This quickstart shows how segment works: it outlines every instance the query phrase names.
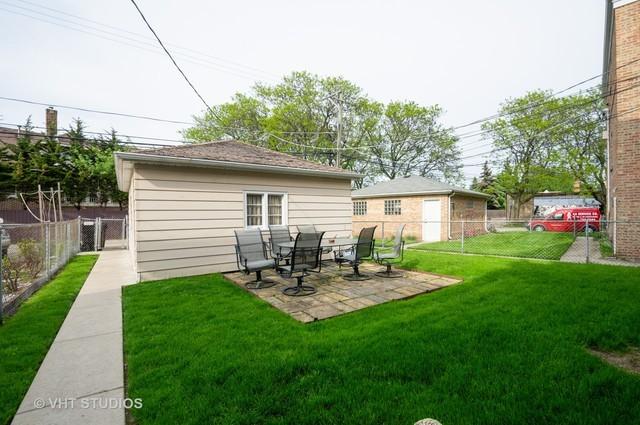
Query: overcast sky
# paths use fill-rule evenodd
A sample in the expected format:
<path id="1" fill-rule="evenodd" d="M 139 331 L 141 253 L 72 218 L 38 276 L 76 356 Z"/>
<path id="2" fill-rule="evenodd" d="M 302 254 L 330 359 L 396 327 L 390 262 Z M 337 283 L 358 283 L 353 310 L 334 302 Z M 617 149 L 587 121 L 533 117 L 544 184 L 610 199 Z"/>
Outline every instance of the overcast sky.
<path id="1" fill-rule="evenodd" d="M 539 88 L 559 90 L 601 72 L 605 0 L 564 0 L 352 1 L 248 0 L 218 1 L 190 0 L 179 1 L 137 0 L 140 7 L 197 88 L 210 104 L 226 102 L 234 92 L 246 92 L 256 80 L 268 82 L 297 69 L 324 75 L 341 76 L 361 86 L 374 100 L 413 100 L 425 105 L 438 104 L 445 108 L 444 124 L 455 126 L 493 114 L 503 100 Z M 160 50 L 129 0 L 98 1 L 94 0 L 0 0 L 0 96 L 188 121 L 204 107 Z M 123 134 L 177 139 L 183 126 L 59 109 L 59 123 L 66 128 L 73 117 L 81 117 L 93 132 L 113 127 Z M 35 125 L 44 126 L 44 107 L 0 100 L 0 116 L 3 123 L 22 123 L 31 114 Z M 483 152 L 477 143 L 465 139 L 465 156 Z M 467 179 L 477 174 L 477 167 L 466 167 Z M 483 158 L 472 158 L 463 162 L 476 164 Z"/>

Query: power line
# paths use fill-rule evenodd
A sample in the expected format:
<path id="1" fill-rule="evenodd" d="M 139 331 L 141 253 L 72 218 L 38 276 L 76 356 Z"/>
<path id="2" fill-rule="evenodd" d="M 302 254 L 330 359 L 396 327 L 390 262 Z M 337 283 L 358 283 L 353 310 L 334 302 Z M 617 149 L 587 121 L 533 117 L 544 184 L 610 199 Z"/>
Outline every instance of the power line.
<path id="1" fill-rule="evenodd" d="M 155 121 L 156 122 L 162 122 L 174 124 L 194 125 L 194 122 L 189 122 L 166 119 L 150 116 L 139 115 L 109 111 L 86 108 L 50 103 L 46 103 L 22 99 L 17 98 L 0 96 L 1 100 L 23 103 L 41 106 L 75 110 L 84 112 L 108 115 L 131 118 Z"/>
<path id="2" fill-rule="evenodd" d="M 145 16 L 136 3 L 135 0 L 131 0 L 132 3 L 149 29 L 152 33 L 160 45 L 172 62 L 182 76 L 202 102 L 210 113 L 217 118 L 215 113 L 208 104 L 202 96 L 191 82 L 172 56 L 159 37 L 148 21 Z"/>
<path id="3" fill-rule="evenodd" d="M 549 96 L 553 97 L 566 92 L 570 90 L 583 84 L 608 74 L 612 71 L 610 70 L 585 79 L 566 88 L 553 93 Z M 453 131 L 454 130 L 467 127 L 497 118 L 504 114 L 495 114 L 481 119 L 480 119 L 461 125 L 453 127 Z M 532 108 L 539 106 L 539 105 L 535 103 L 533 104 L 527 105 L 522 108 L 512 111 L 508 114 L 511 114 L 525 111 Z M 639 59 L 632 60 L 615 68 L 615 71 L 619 69 L 640 61 L 640 57 Z M 546 99 L 540 104 L 544 104 L 544 102 L 550 101 Z"/>
<path id="4" fill-rule="evenodd" d="M 152 137 L 148 136 L 140 136 L 117 133 L 116 131 L 116 135 L 123 137 L 136 139 L 147 140 L 163 141 L 181 143 L 183 144 L 187 142 L 184 140 L 173 139 Z M 93 131 L 83 130 L 83 132 L 87 134 L 100 135 L 109 135 L 109 132 L 97 132 Z M 24 125 L 12 123 L 0 122 L 0 125 L 6 125 L 18 127 L 25 127 Z M 30 127 L 37 129 L 42 129 L 46 130 L 48 128 L 43 126 L 37 126 L 33 125 Z M 67 133 L 63 130 L 58 132 L 64 136 Z M 171 146 L 170 144 L 166 146 Z"/>
<path id="5" fill-rule="evenodd" d="M 53 21 L 21 12 L 0 7 L 0 10 L 17 15 L 85 34 L 156 54 L 166 55 L 161 48 L 154 44 L 143 41 L 124 35 L 105 30 L 81 23 L 55 16 L 32 9 L 4 2 L 0 2 L 8 6 L 24 10 L 53 19 Z M 225 72 L 243 78 L 253 80 L 265 78 L 252 72 L 222 64 L 190 54 L 177 52 L 177 55 L 181 57 L 184 61 L 219 71 Z M 182 47 L 178 47 L 179 49 L 188 50 L 195 53 L 200 56 L 212 57 L 211 56 L 194 50 Z M 63 24 L 62 22 L 66 22 L 70 24 L 98 32 L 103 34 L 97 34 L 83 29 Z M 125 41 L 102 35 L 104 34 L 121 38 L 132 42 Z M 147 39 L 154 39 L 138 35 Z M 130 33 L 129 31 L 123 30 L 119 30 Z M 131 42 L 138 43 L 133 45 Z M 269 80 L 274 81 L 270 77 Z"/>
<path id="6" fill-rule="evenodd" d="M 166 119 L 150 116 L 132 114 L 86 108 L 52 103 L 48 103 L 10 97 L 0 96 L 0 100 L 29 104 L 33 105 L 73 110 L 90 113 L 110 115 L 128 118 L 148 120 L 173 124 L 180 124 L 192 126 L 196 123 L 183 121 Z M 303 131 L 281 131 L 278 133 L 287 134 L 330 134 L 335 133 L 332 131 L 309 132 Z M 248 129 L 237 127 L 214 127 L 223 130 L 251 130 Z"/>
<path id="7" fill-rule="evenodd" d="M 172 147 L 176 145 L 171 145 L 155 143 L 134 142 L 130 141 L 118 140 L 118 144 L 127 145 L 138 146 L 161 147 Z M 0 134 L 9 135 L 20 137 L 21 134 L 5 129 L 0 128 Z M 43 138 L 47 137 L 44 133 L 30 132 L 29 135 L 33 137 L 39 137 Z M 71 138 L 67 136 L 62 135 L 58 135 L 57 138 L 71 140 Z M 97 140 L 89 140 L 87 141 L 92 143 L 101 141 Z M 0 141 L 1 144 L 5 142 Z"/>
<path id="8" fill-rule="evenodd" d="M 17 1 L 73 18 L 78 20 L 87 22 L 117 31 L 129 34 L 140 38 L 152 40 L 153 38 L 139 33 L 127 30 L 122 28 L 107 24 L 84 17 L 46 6 L 33 2 L 25 0 L 17 0 Z M 279 78 L 277 75 L 267 71 L 240 63 L 232 61 L 190 48 L 167 42 L 166 45 L 174 47 L 174 48 L 190 52 L 219 61 L 227 63 L 241 71 L 245 69 L 252 72 L 256 72 L 273 77 Z M 35 10 L 14 5 L 11 7 L 19 7 L 22 9 L 30 11 L 57 19 L 61 19 Z M 78 24 L 71 21 L 66 21 L 71 23 Z M 95 27 L 91 27 L 89 28 L 96 29 Z M 115 35 L 117 34 L 111 33 L 109 33 Z M 3 3 L 10 4 L 5 2 Z"/>

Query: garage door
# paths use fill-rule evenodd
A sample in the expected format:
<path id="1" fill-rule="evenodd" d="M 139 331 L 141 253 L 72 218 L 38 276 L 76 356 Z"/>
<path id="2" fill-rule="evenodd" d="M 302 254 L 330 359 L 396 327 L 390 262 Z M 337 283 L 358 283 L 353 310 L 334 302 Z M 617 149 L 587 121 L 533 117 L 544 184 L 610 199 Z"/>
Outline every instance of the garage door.
<path id="1" fill-rule="evenodd" d="M 423 208 L 422 240 L 427 242 L 440 241 L 441 237 L 441 200 L 424 200 L 422 210 Z"/>

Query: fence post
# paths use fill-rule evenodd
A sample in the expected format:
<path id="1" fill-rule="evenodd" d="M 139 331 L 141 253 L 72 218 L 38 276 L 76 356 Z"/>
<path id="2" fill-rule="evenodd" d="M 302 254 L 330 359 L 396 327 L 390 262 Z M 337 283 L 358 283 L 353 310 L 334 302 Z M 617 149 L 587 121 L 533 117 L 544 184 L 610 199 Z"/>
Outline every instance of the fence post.
<path id="1" fill-rule="evenodd" d="M 80 251 L 82 240 L 82 221 L 81 216 L 77 216 L 77 244 L 76 248 L 77 252 L 81 252 Z"/>
<path id="2" fill-rule="evenodd" d="M 45 247 L 45 265 L 46 273 L 47 277 L 50 277 L 51 272 L 50 263 L 50 231 L 49 224 L 45 222 L 44 226 L 45 232 L 44 231 Z"/>
<path id="3" fill-rule="evenodd" d="M 99 219 L 96 217 L 94 220 L 94 251 L 98 251 L 98 246 L 99 230 Z"/>
<path id="4" fill-rule="evenodd" d="M 122 234 L 121 232 L 122 248 L 126 249 L 127 245 L 126 240 L 126 216 L 125 216 L 122 221 Z"/>
<path id="5" fill-rule="evenodd" d="M 589 261 L 590 250 L 589 235 L 590 231 L 589 224 L 589 219 L 586 219 L 585 224 L 584 233 L 585 231 L 586 243 L 585 247 L 586 246 L 585 250 L 586 250 L 585 256 L 585 260 L 588 265 Z"/>
<path id="6" fill-rule="evenodd" d="M 3 284 L 3 269 L 2 271 L 3 263 L 3 254 L 1 248 L 0 250 L 0 325 L 4 324 L 3 323 Z M 3 230 L 1 224 L 0 226 L 0 240 Z"/>
<path id="7" fill-rule="evenodd" d="M 465 224 L 464 220 L 461 220 L 461 252 L 463 255 L 464 251 L 464 247 L 465 229 Z"/>
<path id="8" fill-rule="evenodd" d="M 71 222 L 67 222 L 65 225 L 65 244 L 66 258 L 65 263 L 68 262 L 71 256 Z"/>
<path id="9" fill-rule="evenodd" d="M 382 246 L 384 247 L 386 246 L 385 233 L 385 229 L 384 227 L 385 223 L 383 220 L 381 223 L 381 230 Z"/>

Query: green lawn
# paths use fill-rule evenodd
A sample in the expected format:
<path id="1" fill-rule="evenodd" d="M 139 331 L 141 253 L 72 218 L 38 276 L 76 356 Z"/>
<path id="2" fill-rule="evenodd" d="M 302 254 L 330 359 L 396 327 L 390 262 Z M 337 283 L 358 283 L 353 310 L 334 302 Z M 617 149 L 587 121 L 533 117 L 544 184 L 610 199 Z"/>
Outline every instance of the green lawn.
<path id="1" fill-rule="evenodd" d="M 503 233 L 492 233 L 471 237 L 466 237 L 464 241 L 464 253 L 517 257 L 558 260 L 571 245 L 574 239 L 572 233 L 548 232 L 507 232 Z M 413 248 L 415 249 L 432 251 L 461 252 L 462 245 L 460 240 L 427 243 L 419 245 Z"/>
<path id="2" fill-rule="evenodd" d="M 0 327 L 0 424 L 8 423 L 19 406 L 66 315 L 96 260 L 97 256 L 78 256 L 72 260 L 57 276 L 21 305 L 16 314 L 8 319 Z"/>
<path id="3" fill-rule="evenodd" d="M 406 267 L 465 277 L 464 283 L 412 299 L 392 302 L 316 323 L 301 324 L 216 274 L 146 283 L 124 288 L 125 352 L 128 370 L 128 397 L 143 399 L 144 408 L 131 412 L 139 424 L 409 424 L 429 416 L 446 424 L 565 424 L 640 423 L 640 377 L 625 373 L 587 354 L 585 347 L 617 350 L 640 345 L 640 274 L 637 269 L 419 252 L 407 252 Z"/>

